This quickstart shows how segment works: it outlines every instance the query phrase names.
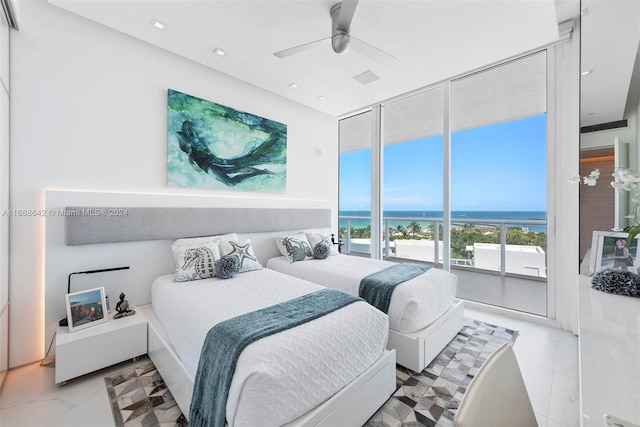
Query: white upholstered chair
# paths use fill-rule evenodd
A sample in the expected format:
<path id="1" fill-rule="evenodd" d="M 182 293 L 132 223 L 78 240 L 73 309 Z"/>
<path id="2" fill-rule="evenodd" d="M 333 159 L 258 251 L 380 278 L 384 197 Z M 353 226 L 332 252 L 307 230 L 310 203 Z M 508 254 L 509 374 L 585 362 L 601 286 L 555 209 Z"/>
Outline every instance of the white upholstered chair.
<path id="1" fill-rule="evenodd" d="M 505 344 L 489 357 L 472 380 L 460 404 L 454 419 L 455 427 L 538 427 L 537 422 L 512 346 Z"/>

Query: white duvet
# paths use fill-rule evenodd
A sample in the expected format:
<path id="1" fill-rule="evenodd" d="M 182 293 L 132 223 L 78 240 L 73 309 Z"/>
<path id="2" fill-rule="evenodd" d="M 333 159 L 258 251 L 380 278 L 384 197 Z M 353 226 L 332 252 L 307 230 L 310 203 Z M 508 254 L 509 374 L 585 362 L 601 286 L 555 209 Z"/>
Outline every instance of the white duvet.
<path id="1" fill-rule="evenodd" d="M 295 419 L 325 401 L 374 363 L 384 351 L 388 336 L 388 317 L 364 302 L 356 302 L 315 320 L 260 340 L 248 346 L 239 357 L 226 406 L 227 422 L 229 426 L 278 426 Z M 154 281 L 152 288 L 152 307 L 163 325 L 174 348 L 190 375 L 195 378 L 201 349 L 208 330 L 217 323 L 235 316 L 282 302 L 318 290 L 320 286 L 270 270 L 265 269 L 239 274 L 228 280 L 208 279 L 186 282 L 173 282 L 173 275 L 161 276 Z"/>
<path id="2" fill-rule="evenodd" d="M 430 325 L 450 308 L 455 298 L 457 278 L 451 273 L 431 267 L 427 272 L 400 284 L 394 290 L 388 311 L 390 328 L 396 331 L 406 333 L 415 332 Z M 285 256 L 270 259 L 266 264 L 267 268 L 345 292 L 357 296 L 361 279 L 368 275 L 396 264 L 388 261 L 345 255 L 335 255 L 322 260 L 316 259 L 290 263 Z"/>

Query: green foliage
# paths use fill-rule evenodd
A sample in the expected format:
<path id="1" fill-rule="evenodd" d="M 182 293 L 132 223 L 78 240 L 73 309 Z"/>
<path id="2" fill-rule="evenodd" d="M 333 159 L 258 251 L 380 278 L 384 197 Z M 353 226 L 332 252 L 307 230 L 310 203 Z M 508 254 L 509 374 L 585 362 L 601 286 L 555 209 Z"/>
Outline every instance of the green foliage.
<path id="1" fill-rule="evenodd" d="M 422 228 L 416 221 L 412 221 L 407 227 L 412 236 L 414 236 L 414 237 L 418 234 L 422 232 Z"/>
<path id="2" fill-rule="evenodd" d="M 467 247 L 477 243 L 487 243 L 500 244 L 500 231 L 499 227 L 481 226 L 469 224 L 454 228 L 451 232 L 451 258 L 462 259 L 472 259 L 473 251 L 468 251 Z M 521 227 L 507 227 L 506 244 L 514 245 L 540 246 L 546 253 L 547 245 L 547 234 L 543 232 L 537 232 L 527 231 Z M 391 236 L 391 240 L 413 240 L 428 239 L 433 240 L 433 230 L 423 230 L 419 224 L 413 221 L 406 228 L 400 225 L 389 231 L 396 234 Z M 371 238 L 371 225 L 361 228 L 351 228 L 351 238 Z M 346 239 L 346 227 L 340 227 L 338 233 L 341 239 Z M 638 225 L 636 234 L 640 234 L 640 225 Z"/>
<path id="3" fill-rule="evenodd" d="M 629 235 L 627 239 L 629 242 L 633 242 L 633 240 L 639 233 L 640 235 L 640 224 L 634 224 L 624 228 L 625 233 L 626 232 L 630 234 Z"/>

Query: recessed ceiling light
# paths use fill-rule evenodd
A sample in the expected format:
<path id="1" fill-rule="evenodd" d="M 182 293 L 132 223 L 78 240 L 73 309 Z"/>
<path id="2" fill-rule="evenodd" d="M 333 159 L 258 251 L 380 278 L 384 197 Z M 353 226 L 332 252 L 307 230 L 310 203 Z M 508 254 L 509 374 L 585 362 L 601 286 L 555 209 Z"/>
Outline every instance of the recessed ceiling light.
<path id="1" fill-rule="evenodd" d="M 289 86 L 289 87 L 294 88 L 294 89 L 299 87 L 300 86 L 296 83 L 291 83 Z"/>
<path id="2" fill-rule="evenodd" d="M 215 54 L 222 57 L 223 56 L 227 53 L 223 50 L 219 48 L 215 48 L 213 52 Z"/>
<path id="3" fill-rule="evenodd" d="M 151 20 L 151 25 L 157 29 L 162 30 L 166 29 L 167 25 L 167 24 L 164 23 L 154 18 L 154 19 Z"/>
<path id="4" fill-rule="evenodd" d="M 591 69 L 589 70 L 588 70 L 581 72 L 581 75 L 584 76 L 588 75 L 593 73 L 593 70 Z"/>
<path id="5" fill-rule="evenodd" d="M 317 99 L 323 101 L 327 99 L 325 96 L 318 96 Z"/>

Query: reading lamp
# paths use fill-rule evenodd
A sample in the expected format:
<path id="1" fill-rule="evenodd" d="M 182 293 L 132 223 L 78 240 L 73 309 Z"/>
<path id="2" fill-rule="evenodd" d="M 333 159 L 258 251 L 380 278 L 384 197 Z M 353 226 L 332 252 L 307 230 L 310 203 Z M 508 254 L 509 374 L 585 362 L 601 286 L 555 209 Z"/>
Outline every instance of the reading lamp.
<path id="1" fill-rule="evenodd" d="M 131 268 L 128 266 L 122 266 L 124 267 L 119 267 L 103 269 L 94 270 L 77 272 L 73 272 L 69 274 L 68 279 L 68 285 L 67 294 L 71 293 L 70 289 L 71 277 L 72 275 L 85 274 L 90 274 L 115 271 L 129 269 Z M 65 317 L 59 321 L 59 326 L 68 326 L 68 319 Z"/>

